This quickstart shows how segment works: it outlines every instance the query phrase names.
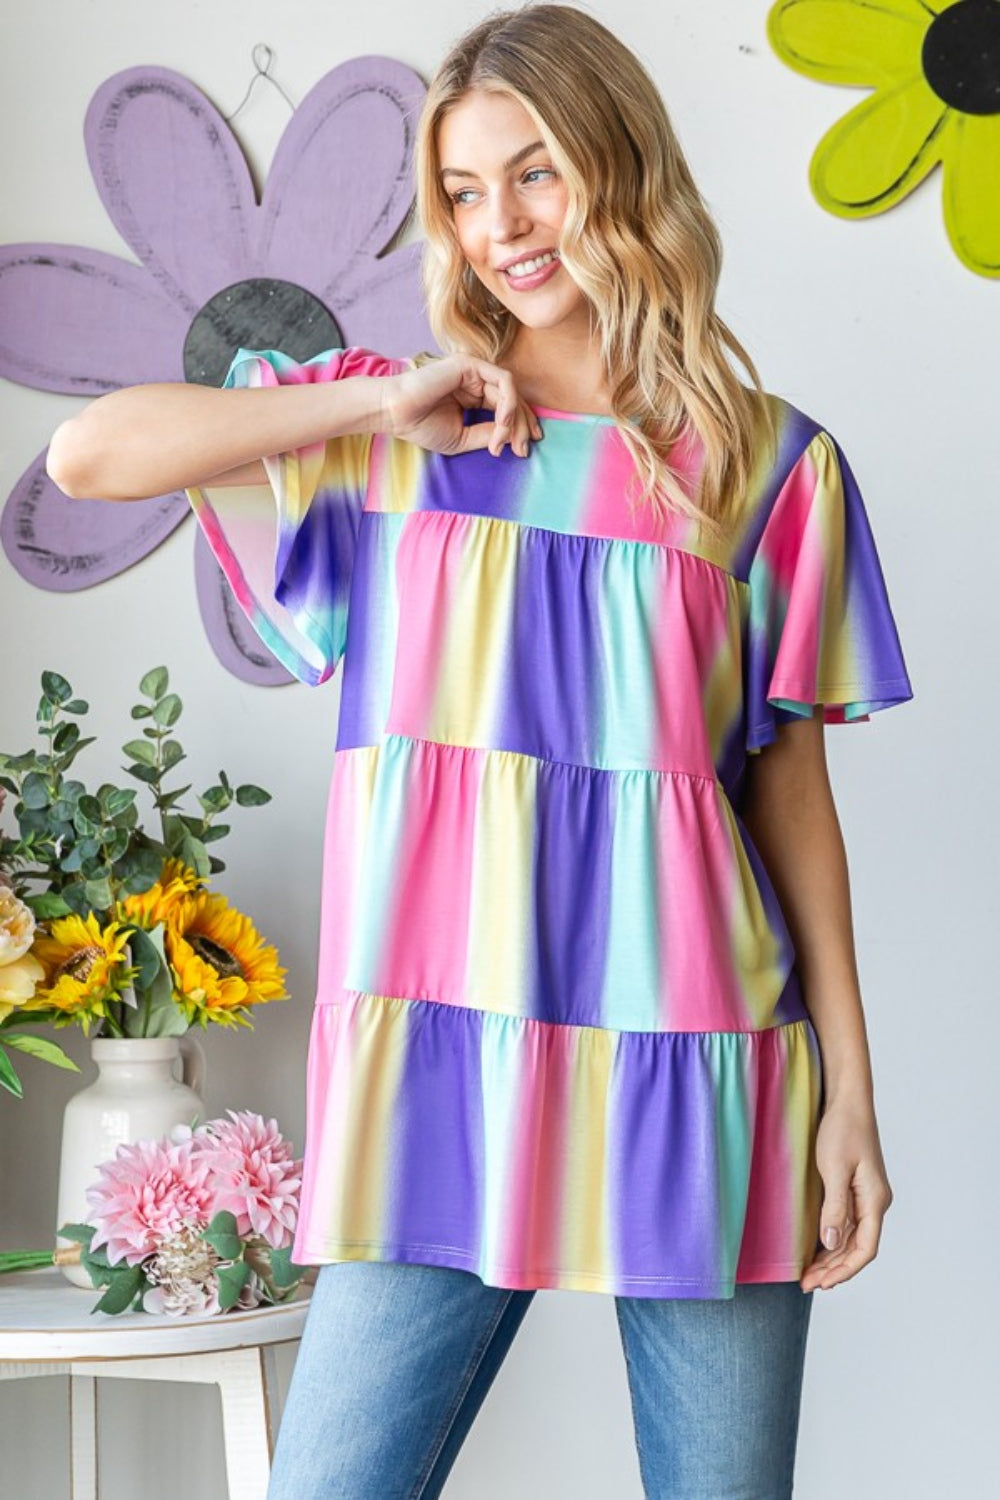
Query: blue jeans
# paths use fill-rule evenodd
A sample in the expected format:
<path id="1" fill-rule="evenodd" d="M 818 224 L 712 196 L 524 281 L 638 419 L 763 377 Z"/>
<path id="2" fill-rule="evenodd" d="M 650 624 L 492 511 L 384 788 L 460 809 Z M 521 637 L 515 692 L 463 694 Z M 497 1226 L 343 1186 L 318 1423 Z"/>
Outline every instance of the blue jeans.
<path id="1" fill-rule="evenodd" d="M 487 1286 L 472 1272 L 428 1265 L 387 1262 L 341 1262 L 320 1267 L 278 1434 L 268 1500 L 435 1500 L 536 1292 Z M 738 1285 L 733 1299 L 615 1298 L 629 1387 L 638 1458 L 646 1500 L 782 1500 L 791 1495 L 807 1331 L 813 1294 L 793 1281 Z"/>

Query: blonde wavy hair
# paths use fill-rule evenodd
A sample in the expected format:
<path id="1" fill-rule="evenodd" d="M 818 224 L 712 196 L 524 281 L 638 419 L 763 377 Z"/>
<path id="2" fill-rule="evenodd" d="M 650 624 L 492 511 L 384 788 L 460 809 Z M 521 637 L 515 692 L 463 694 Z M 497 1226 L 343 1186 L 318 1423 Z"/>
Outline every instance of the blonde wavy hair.
<path id="1" fill-rule="evenodd" d="M 717 538 L 724 536 L 754 473 L 775 440 L 773 413 L 750 355 L 714 309 L 723 253 L 719 233 L 697 189 L 657 88 L 634 54 L 598 20 L 573 6 L 535 2 L 519 9 L 494 12 L 457 40 L 430 83 L 416 131 L 417 212 L 424 236 L 422 271 L 430 325 L 441 348 L 501 363 L 517 332 L 518 320 L 478 279 L 461 251 L 453 225 L 452 206 L 439 177 L 437 128 L 444 115 L 472 90 L 496 91 L 517 99 L 533 119 L 567 188 L 568 205 L 559 245 L 562 263 L 591 304 L 616 422 L 642 480 L 642 495 L 660 514 L 679 510 Z M 693 496 L 669 462 L 672 446 L 693 428 L 704 446 L 699 489 Z M 739 358 L 753 385 L 740 382 L 726 357 L 727 350 Z"/>

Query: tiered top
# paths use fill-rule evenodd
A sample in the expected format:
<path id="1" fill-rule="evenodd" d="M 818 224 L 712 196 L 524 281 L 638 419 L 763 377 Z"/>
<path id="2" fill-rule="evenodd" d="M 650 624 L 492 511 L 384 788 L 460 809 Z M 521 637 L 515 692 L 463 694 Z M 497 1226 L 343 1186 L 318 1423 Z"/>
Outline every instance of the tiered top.
<path id="1" fill-rule="evenodd" d="M 336 437 L 265 461 L 270 486 L 190 490 L 197 516 L 243 608 L 266 644 L 303 682 L 322 683 L 345 657 L 327 835 L 319 989 L 310 1058 L 309 1128 L 297 1260 L 407 1259 L 467 1267 L 496 1285 L 571 1287 L 655 1296 L 730 1296 L 735 1281 L 797 1276 L 814 1246 L 820 1192 L 811 1150 L 821 1092 L 818 1050 L 781 907 L 739 814 L 747 758 L 775 739 L 778 725 L 822 706 L 826 723 L 857 722 L 912 695 L 869 522 L 853 475 L 834 437 L 783 399 L 770 395 L 780 437 L 774 458 L 759 460 L 739 523 L 726 545 L 706 541 L 695 521 L 627 503 L 632 461 L 613 418 L 537 409 L 546 435 L 525 457 L 481 450 L 445 457 L 384 434 Z M 398 372 L 408 363 L 350 347 L 298 364 L 280 352 L 239 350 L 226 379 L 231 388 Z M 700 454 L 695 442 L 678 448 L 674 464 L 694 481 Z"/>

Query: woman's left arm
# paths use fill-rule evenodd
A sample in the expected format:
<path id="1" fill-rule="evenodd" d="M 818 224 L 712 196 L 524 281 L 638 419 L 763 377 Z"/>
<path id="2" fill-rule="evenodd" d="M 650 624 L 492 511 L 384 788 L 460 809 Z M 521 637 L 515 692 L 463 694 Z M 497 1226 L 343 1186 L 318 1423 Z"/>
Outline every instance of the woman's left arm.
<path id="1" fill-rule="evenodd" d="M 824 1109 L 817 1136 L 816 1160 L 824 1185 L 821 1227 L 823 1243 L 829 1245 L 828 1231 L 835 1228 L 838 1237 L 804 1271 L 800 1283 L 804 1291 L 830 1288 L 850 1278 L 877 1254 L 884 1215 L 894 1198 L 885 1169 L 874 1108 L 872 1071 L 854 947 L 847 859 L 827 769 L 822 714 L 779 725 L 776 741 L 748 758 L 746 788 L 740 815 L 762 858 L 782 908 L 794 944 L 806 1002 L 819 1039 L 824 1079 Z"/>

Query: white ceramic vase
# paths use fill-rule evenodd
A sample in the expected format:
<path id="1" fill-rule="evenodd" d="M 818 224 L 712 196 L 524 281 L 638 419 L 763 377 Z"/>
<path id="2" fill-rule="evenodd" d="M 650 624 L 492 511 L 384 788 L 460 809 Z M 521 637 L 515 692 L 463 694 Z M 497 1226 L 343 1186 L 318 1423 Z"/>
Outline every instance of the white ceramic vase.
<path id="1" fill-rule="evenodd" d="M 90 1218 L 85 1189 L 96 1180 L 98 1166 L 114 1156 L 117 1145 L 166 1135 L 174 1125 L 203 1123 L 204 1052 L 196 1039 L 187 1032 L 181 1036 L 153 1038 L 92 1038 L 91 1055 L 98 1068 L 98 1079 L 69 1099 L 64 1110 L 60 1163 L 56 1228 L 66 1223 L 85 1223 Z M 80 1264 L 60 1267 L 68 1280 L 79 1287 L 95 1290 L 85 1269 Z M 58 1247 L 76 1243 L 57 1235 Z"/>

